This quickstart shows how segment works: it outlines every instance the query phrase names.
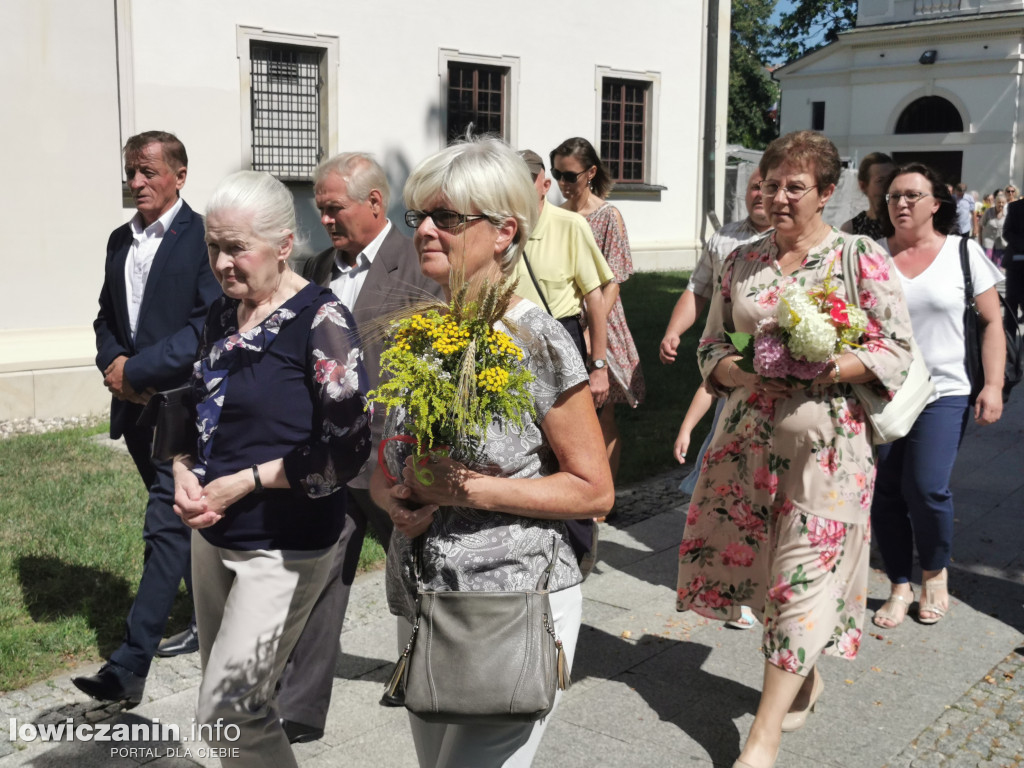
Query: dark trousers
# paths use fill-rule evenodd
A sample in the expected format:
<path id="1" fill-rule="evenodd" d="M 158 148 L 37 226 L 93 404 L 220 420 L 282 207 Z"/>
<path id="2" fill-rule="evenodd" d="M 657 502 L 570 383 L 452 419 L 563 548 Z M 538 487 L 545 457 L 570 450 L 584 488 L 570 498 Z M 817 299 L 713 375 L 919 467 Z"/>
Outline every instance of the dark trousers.
<path id="1" fill-rule="evenodd" d="M 1024 260 L 1014 261 L 1008 250 L 1004 255 L 1003 263 L 1006 271 L 1005 299 L 1013 315 L 1012 319 L 1016 322 L 1024 310 Z"/>
<path id="2" fill-rule="evenodd" d="M 390 517 L 371 500 L 368 490 L 348 489 L 346 521 L 327 582 L 310 615 L 279 682 L 277 698 L 277 706 L 281 718 L 323 730 L 330 703 L 337 661 L 340 651 L 340 639 L 352 585 L 356 571 L 367 524 L 371 525 L 386 547 L 393 529 Z"/>
<path id="3" fill-rule="evenodd" d="M 915 545 L 922 570 L 936 571 L 946 567 L 950 561 L 954 514 L 950 478 L 969 415 L 968 396 L 947 396 L 929 404 L 920 415 L 907 436 L 878 448 L 876 484 L 871 512 L 872 531 L 882 556 L 888 577 L 892 583 L 907 583 L 911 577 Z"/>
<path id="4" fill-rule="evenodd" d="M 145 677 L 161 639 L 180 584 L 184 578 L 190 597 L 192 593 L 190 554 L 191 531 L 174 512 L 172 507 L 174 489 L 171 462 L 153 462 L 151 455 L 152 428 L 133 427 L 124 433 L 125 443 L 149 492 L 143 530 L 144 552 L 143 570 L 137 593 L 126 619 L 124 643 L 111 655 L 111 660 L 138 675 Z"/>

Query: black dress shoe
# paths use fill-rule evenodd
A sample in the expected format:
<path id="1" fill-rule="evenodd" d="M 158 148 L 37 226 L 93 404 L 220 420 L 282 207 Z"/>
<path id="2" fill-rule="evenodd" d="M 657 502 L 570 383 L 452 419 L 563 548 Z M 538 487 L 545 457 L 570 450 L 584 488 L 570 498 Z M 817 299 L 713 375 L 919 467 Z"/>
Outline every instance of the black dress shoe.
<path id="1" fill-rule="evenodd" d="M 113 662 L 108 662 L 94 676 L 84 676 L 72 678 L 72 682 L 79 690 L 93 698 L 102 701 L 124 701 L 126 709 L 131 709 L 140 704 L 145 685 L 146 678 L 135 674 L 129 670 Z"/>
<path id="2" fill-rule="evenodd" d="M 324 729 L 308 725 L 299 722 L 281 719 L 281 723 L 290 744 L 301 743 L 306 743 L 318 740 L 322 738 L 324 734 Z"/>
<path id="3" fill-rule="evenodd" d="M 199 642 L 197 629 L 194 624 L 190 624 L 187 629 L 170 637 L 164 639 L 160 642 L 155 656 L 164 657 L 171 657 L 179 655 L 194 653 L 199 650 Z"/>

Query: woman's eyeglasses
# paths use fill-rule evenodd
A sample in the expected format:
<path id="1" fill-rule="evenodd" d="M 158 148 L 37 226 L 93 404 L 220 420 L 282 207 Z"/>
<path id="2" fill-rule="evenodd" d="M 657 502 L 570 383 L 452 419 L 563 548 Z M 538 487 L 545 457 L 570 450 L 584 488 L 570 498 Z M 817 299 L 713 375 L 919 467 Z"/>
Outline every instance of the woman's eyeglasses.
<path id="1" fill-rule="evenodd" d="M 899 192 L 889 193 L 885 195 L 886 204 L 897 205 L 901 199 L 905 200 L 908 205 L 912 206 L 925 197 L 931 196 L 931 193 L 924 193 L 917 191 L 912 191 L 908 192 Z"/>
<path id="2" fill-rule="evenodd" d="M 789 202 L 795 202 L 801 200 L 808 193 L 812 190 L 817 189 L 817 186 L 806 187 L 800 186 L 787 186 L 783 187 L 775 182 L 761 182 L 759 186 L 762 196 L 770 199 L 775 197 L 781 188 Z"/>
<path id="3" fill-rule="evenodd" d="M 489 218 L 485 215 L 468 215 L 445 209 L 438 209 L 431 211 L 406 210 L 405 221 L 410 228 L 417 229 L 426 218 L 430 218 L 436 227 L 446 230 L 454 229 L 471 221 Z"/>
<path id="4" fill-rule="evenodd" d="M 562 171 L 553 168 L 551 172 L 552 175 L 555 180 L 561 182 L 563 181 L 568 184 L 572 184 L 576 183 L 579 177 L 591 169 L 589 167 L 579 172 Z"/>

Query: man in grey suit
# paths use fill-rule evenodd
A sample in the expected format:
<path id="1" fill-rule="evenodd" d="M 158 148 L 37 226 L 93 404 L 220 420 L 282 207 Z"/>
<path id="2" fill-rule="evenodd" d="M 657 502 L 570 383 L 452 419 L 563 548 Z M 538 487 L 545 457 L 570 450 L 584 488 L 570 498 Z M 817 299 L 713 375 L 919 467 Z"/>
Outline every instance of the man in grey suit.
<path id="1" fill-rule="evenodd" d="M 316 204 L 333 246 L 308 260 L 301 269 L 304 278 L 331 289 L 356 318 L 363 344 L 364 363 L 371 388 L 379 384 L 382 343 L 381 321 L 394 311 L 442 294 L 440 286 L 423 276 L 412 241 L 394 227 L 387 217 L 390 192 L 385 172 L 369 154 L 344 152 L 321 163 L 314 173 Z M 393 527 L 388 515 L 369 498 L 368 485 L 383 429 L 384 411 L 377 407 L 372 422 L 373 449 L 368 462 L 348 487 L 347 518 L 329 580 L 312 612 L 281 679 L 277 705 L 291 743 L 316 740 L 322 736 L 331 694 L 343 622 L 367 522 L 386 545 Z"/>

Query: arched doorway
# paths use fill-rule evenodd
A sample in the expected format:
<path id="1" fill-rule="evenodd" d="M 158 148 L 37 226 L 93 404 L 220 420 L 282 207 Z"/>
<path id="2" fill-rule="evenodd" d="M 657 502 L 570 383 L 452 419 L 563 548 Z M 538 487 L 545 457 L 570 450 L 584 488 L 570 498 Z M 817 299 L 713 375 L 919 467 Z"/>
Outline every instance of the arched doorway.
<path id="1" fill-rule="evenodd" d="M 959 133 L 964 131 L 964 120 L 956 106 L 948 100 L 940 96 L 931 95 L 918 98 L 905 107 L 897 120 L 894 133 L 899 134 L 920 134 Z M 900 165 L 911 162 L 921 162 L 933 168 L 947 183 L 954 184 L 961 180 L 963 157 L 962 151 L 910 151 L 892 152 L 893 159 Z"/>

